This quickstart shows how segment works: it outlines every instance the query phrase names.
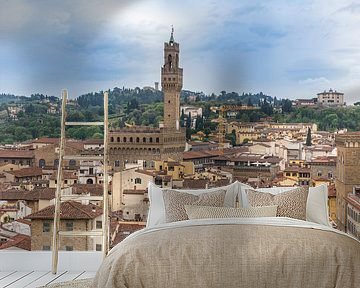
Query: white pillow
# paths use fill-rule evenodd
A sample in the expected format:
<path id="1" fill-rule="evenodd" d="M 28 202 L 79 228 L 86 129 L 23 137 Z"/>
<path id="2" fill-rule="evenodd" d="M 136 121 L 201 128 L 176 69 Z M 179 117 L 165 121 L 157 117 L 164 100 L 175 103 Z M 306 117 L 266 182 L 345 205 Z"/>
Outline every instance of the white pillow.
<path id="1" fill-rule="evenodd" d="M 165 209 L 163 197 L 163 188 L 158 187 L 153 183 L 149 181 L 148 188 L 148 192 L 150 203 L 147 222 L 147 227 L 150 227 L 164 223 L 166 223 L 165 213 Z M 199 195 L 205 193 L 221 190 L 225 190 L 226 192 L 224 203 L 224 207 L 235 207 L 236 198 L 241 192 L 243 189 L 245 192 L 245 188 L 251 188 L 250 186 L 237 182 L 237 181 L 229 185 L 221 187 L 217 187 L 209 189 L 183 190 L 171 189 L 179 192 L 190 193 L 188 194 Z"/>
<path id="2" fill-rule="evenodd" d="M 320 224 L 327 226 L 332 227 L 329 221 L 328 208 L 328 188 L 326 184 L 323 184 L 318 186 L 309 188 L 309 192 L 307 201 L 306 212 L 306 220 L 312 222 Z M 259 188 L 254 190 L 261 192 L 270 193 L 275 195 L 284 192 L 289 191 L 298 187 L 275 187 L 271 188 Z M 242 207 L 249 207 L 248 199 L 245 192 L 241 190 L 241 194 L 238 196 L 242 198 Z"/>

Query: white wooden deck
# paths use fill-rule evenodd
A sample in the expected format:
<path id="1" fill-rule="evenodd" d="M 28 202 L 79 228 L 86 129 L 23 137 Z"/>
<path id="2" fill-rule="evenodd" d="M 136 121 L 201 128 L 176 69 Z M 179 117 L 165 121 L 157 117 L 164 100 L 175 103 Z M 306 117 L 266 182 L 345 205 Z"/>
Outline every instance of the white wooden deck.
<path id="1" fill-rule="evenodd" d="M 18 251 L 4 250 L 0 252 L 0 288 L 19 288 L 26 287 L 28 288 L 39 287 L 55 283 L 69 281 L 77 279 L 85 279 L 94 277 L 98 268 L 102 261 L 102 252 L 85 251 L 87 252 L 73 251 L 69 252 L 63 251 L 59 251 L 59 270 L 57 274 L 51 274 L 51 251 Z"/>
<path id="2" fill-rule="evenodd" d="M 79 279 L 85 279 L 94 277 L 96 272 L 81 271 L 77 272 L 67 271 L 60 271 L 56 274 L 53 274 L 49 271 L 29 271 L 31 272 L 23 271 L 10 271 L 8 272 L 0 272 L 0 287 L 5 288 L 21 288 L 23 287 L 32 288 L 44 286 L 51 284 Z"/>

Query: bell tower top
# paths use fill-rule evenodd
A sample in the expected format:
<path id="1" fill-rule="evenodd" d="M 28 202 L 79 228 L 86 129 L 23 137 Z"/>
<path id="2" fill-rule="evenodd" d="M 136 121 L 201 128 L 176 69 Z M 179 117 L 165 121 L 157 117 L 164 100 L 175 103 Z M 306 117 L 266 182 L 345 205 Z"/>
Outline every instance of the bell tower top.
<path id="1" fill-rule="evenodd" d="M 174 36 L 173 38 L 174 29 L 172 25 L 171 37 L 170 35 L 169 45 L 170 44 L 171 46 L 174 42 Z"/>
<path id="2" fill-rule="evenodd" d="M 180 116 L 180 93 L 182 88 L 183 80 L 183 69 L 179 67 L 179 58 L 180 52 L 179 45 L 174 39 L 174 29 L 172 26 L 169 42 L 164 42 L 164 63 L 161 69 L 161 80 L 162 90 L 164 94 L 164 128 L 170 128 L 176 131 L 180 128 L 179 122 Z"/>

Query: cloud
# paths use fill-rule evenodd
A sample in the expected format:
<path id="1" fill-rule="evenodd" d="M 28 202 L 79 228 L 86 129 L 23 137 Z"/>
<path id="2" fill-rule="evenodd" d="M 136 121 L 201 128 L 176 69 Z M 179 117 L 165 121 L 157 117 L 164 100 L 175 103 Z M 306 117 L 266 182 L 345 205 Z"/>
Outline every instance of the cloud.
<path id="1" fill-rule="evenodd" d="M 124 86 L 147 86 L 159 80 L 163 56 L 163 42 L 169 40 L 170 24 L 175 26 L 175 40 L 180 43 L 180 63 L 184 70 L 184 88 L 217 93 L 222 90 L 242 92 L 256 92 L 260 90 L 281 97 L 304 97 L 323 89 L 330 84 L 340 90 L 356 91 L 359 76 L 360 58 L 360 38 L 356 37 L 360 23 L 360 17 L 355 13 L 359 6 L 346 0 L 334 1 L 328 6 L 328 0 L 302 1 L 210 0 L 197 1 L 185 0 L 181 1 L 149 0 L 136 1 L 126 0 L 76 0 L 31 1 L 27 0 L 0 0 L 0 65 L 6 73 L 0 73 L 0 91 L 26 95 L 37 92 L 59 95 L 61 89 L 67 87 L 74 96 L 91 91 Z"/>
<path id="2" fill-rule="evenodd" d="M 323 77 L 320 77 L 316 78 L 309 78 L 297 81 L 300 83 L 298 84 L 307 85 L 318 85 L 329 84 L 330 82 L 327 78 Z"/>

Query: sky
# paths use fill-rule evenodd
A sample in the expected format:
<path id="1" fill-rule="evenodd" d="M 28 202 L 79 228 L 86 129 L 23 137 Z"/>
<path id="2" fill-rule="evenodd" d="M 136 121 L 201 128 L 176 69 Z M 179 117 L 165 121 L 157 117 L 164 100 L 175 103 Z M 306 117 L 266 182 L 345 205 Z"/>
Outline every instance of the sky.
<path id="1" fill-rule="evenodd" d="M 331 88 L 345 93 L 345 100 L 350 104 L 360 99 L 360 2 L 341 0 L 294 0 L 290 1 L 222 0 L 183 1 L 150 0 L 0 0 L 0 92 L 29 96 L 32 92 L 60 96 L 61 89 L 67 88 L 71 98 L 85 93 L 121 87 L 151 86 L 160 79 L 160 69 L 163 64 L 163 43 L 169 40 L 172 24 L 176 43 L 180 43 L 180 65 L 184 70 L 184 89 L 218 94 L 223 90 L 230 92 L 260 92 L 280 98 L 313 98 L 318 93 Z"/>

